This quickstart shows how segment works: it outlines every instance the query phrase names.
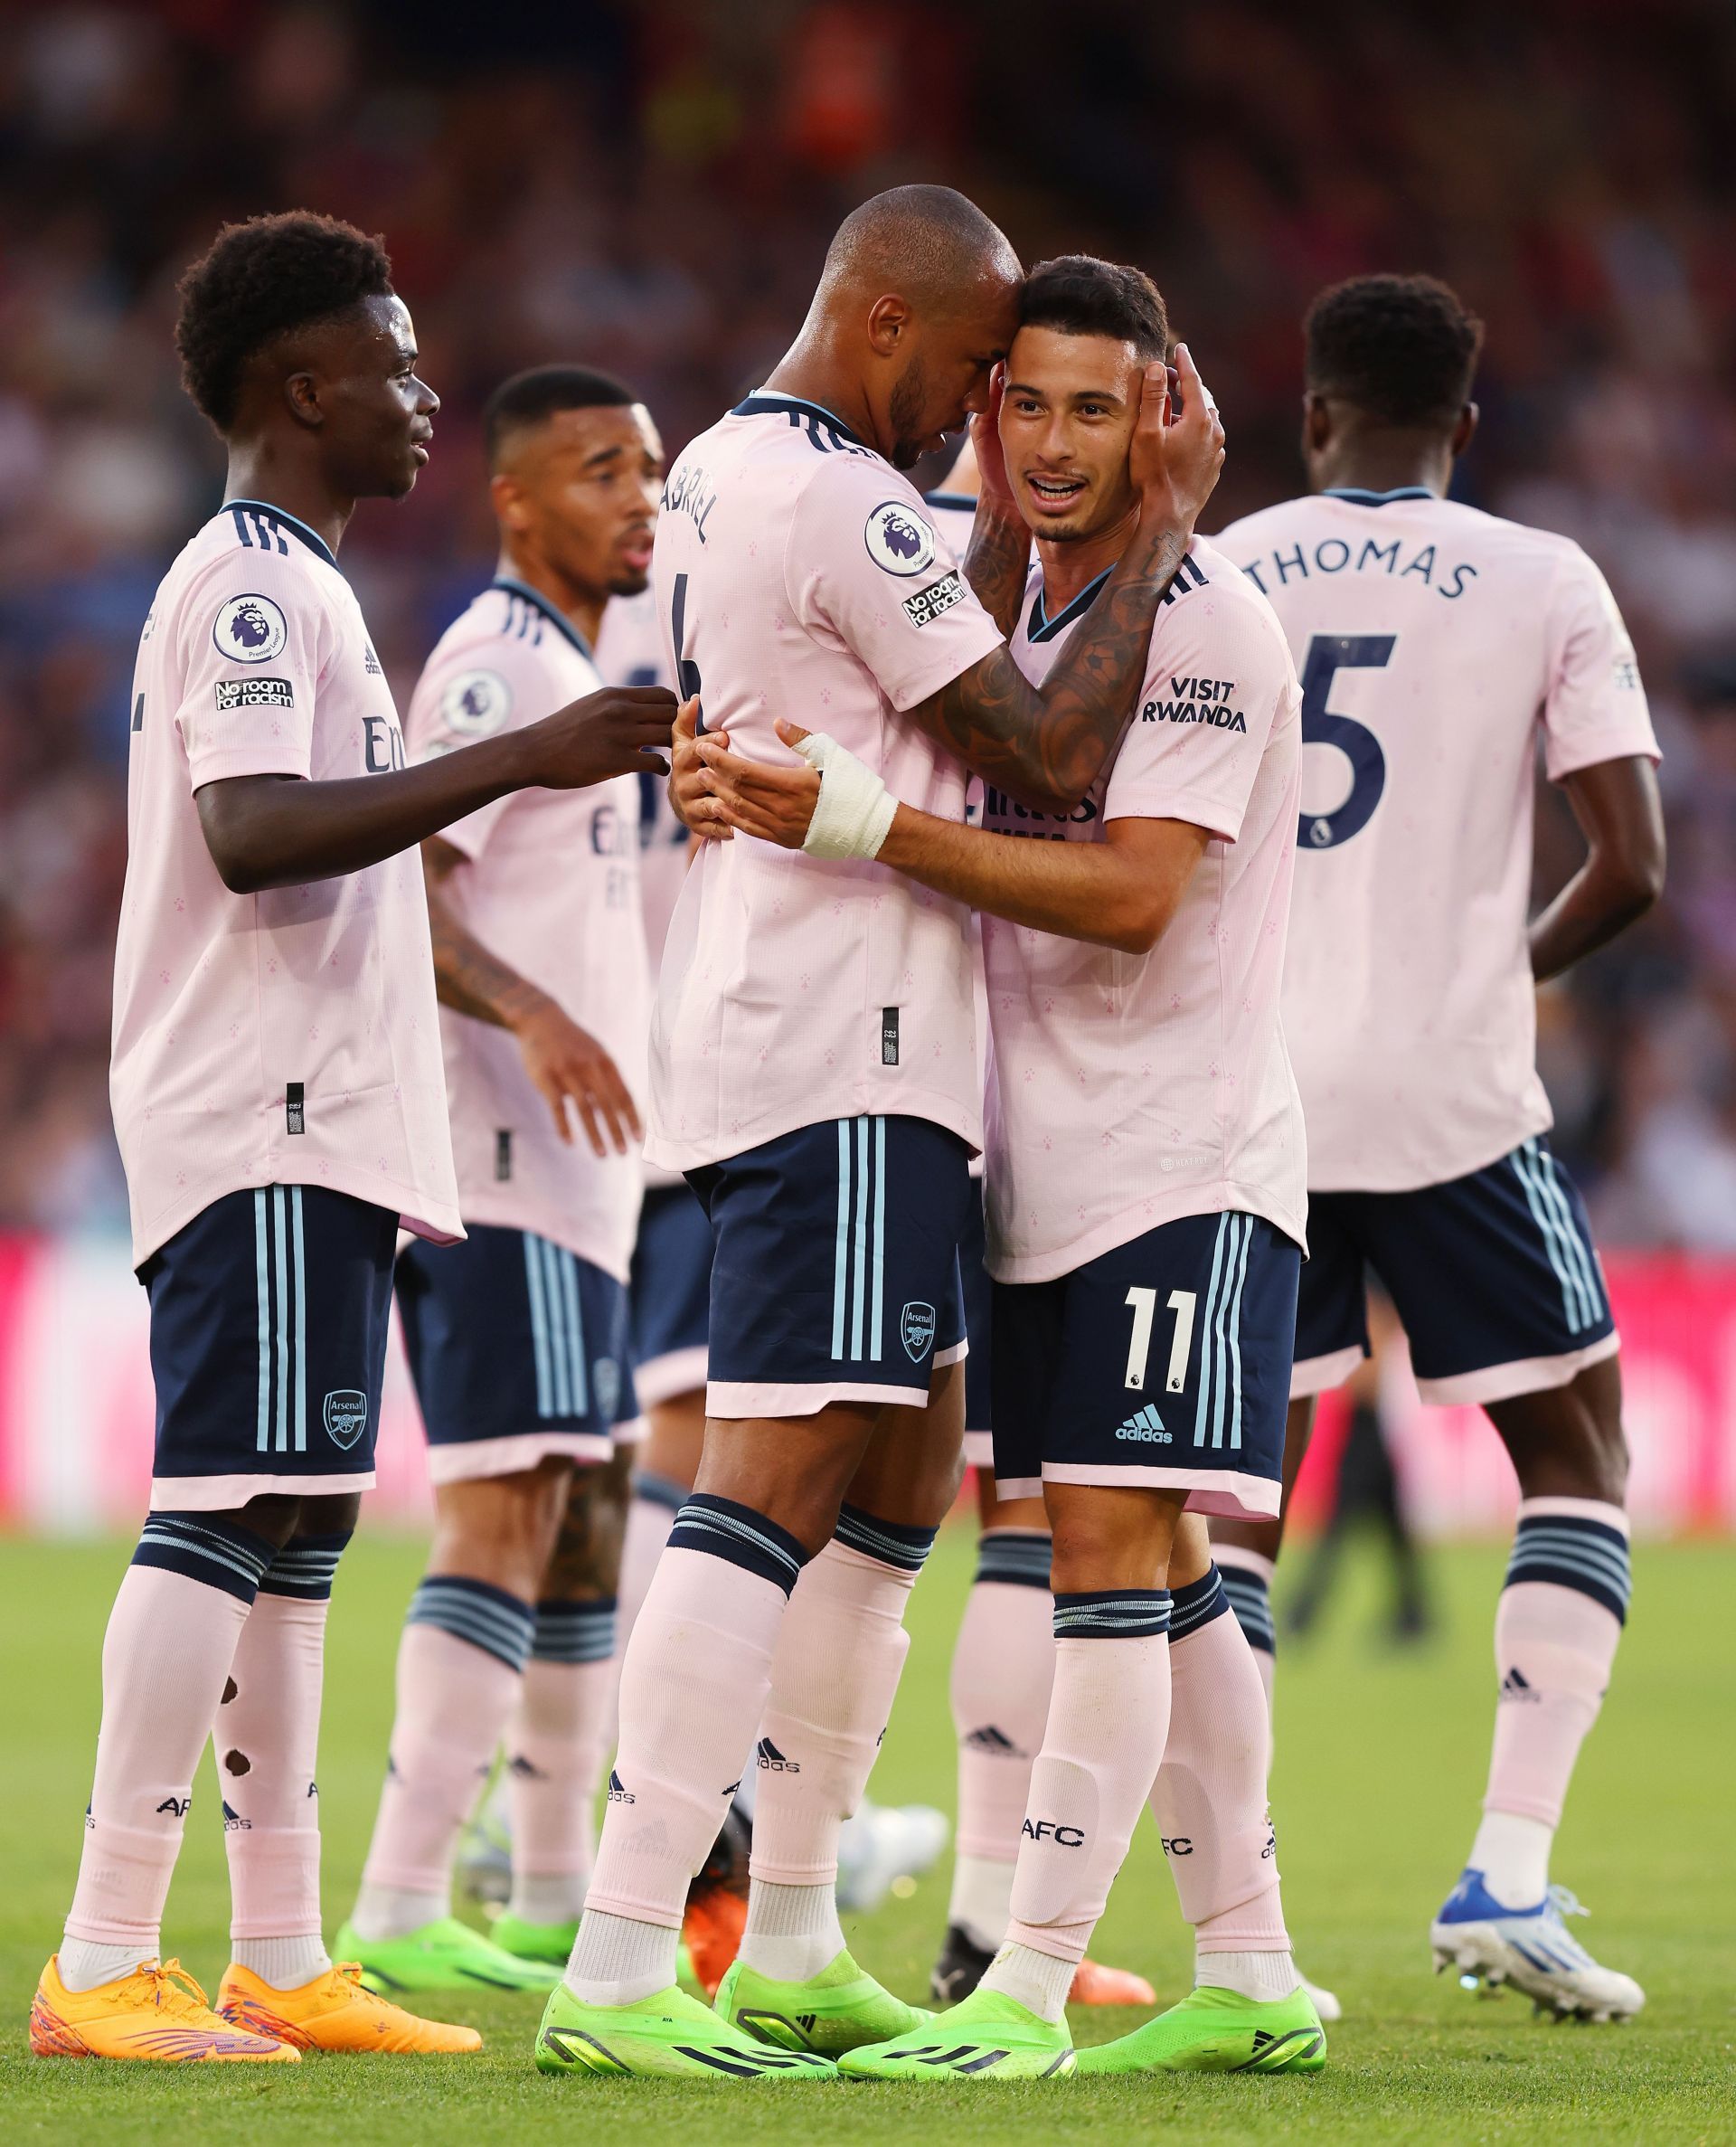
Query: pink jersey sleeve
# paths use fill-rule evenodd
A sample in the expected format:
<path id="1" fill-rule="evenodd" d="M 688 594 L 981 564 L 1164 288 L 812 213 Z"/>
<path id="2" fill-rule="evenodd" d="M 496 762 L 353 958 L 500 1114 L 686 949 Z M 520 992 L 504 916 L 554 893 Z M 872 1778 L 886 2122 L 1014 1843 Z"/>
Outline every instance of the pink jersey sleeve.
<path id="1" fill-rule="evenodd" d="M 839 454 L 809 480 L 792 517 L 785 559 L 786 585 L 801 625 L 823 640 L 845 646 L 872 674 L 887 700 L 903 712 L 949 683 L 1003 642 L 1002 635 L 967 583 L 958 563 L 918 495 L 877 459 Z M 815 711 L 812 723 L 824 728 L 824 711 Z"/>
<path id="2" fill-rule="evenodd" d="M 1547 772 L 1552 780 L 1607 761 L 1638 756 L 1657 760 L 1659 754 L 1632 644 L 1609 586 L 1596 564 L 1576 547 L 1568 554 L 1552 593 L 1550 620 L 1551 672 L 1543 714 Z"/>
<path id="3" fill-rule="evenodd" d="M 412 694 L 404 726 L 407 755 L 412 762 L 425 761 L 541 719 L 561 705 L 556 689 L 534 647 L 499 636 L 480 643 L 471 640 L 448 650 L 442 644 L 430 657 Z M 507 793 L 440 830 L 439 837 L 472 860 L 479 856 L 516 793 Z"/>
<path id="4" fill-rule="evenodd" d="M 182 697 L 175 717 L 187 756 L 193 790 L 216 780 L 257 774 L 310 776 L 316 694 L 337 648 L 333 613 L 298 560 L 257 550 L 239 551 L 220 558 L 193 581 L 173 628 L 180 638 Z"/>
<path id="5" fill-rule="evenodd" d="M 1132 817 L 1187 821 L 1232 843 L 1236 838 L 1274 722 L 1298 695 L 1293 668 L 1278 623 L 1237 591 L 1226 600 L 1207 591 L 1184 600 L 1172 625 L 1162 611 L 1138 709 L 1112 769 L 1105 800 L 1105 821 Z"/>

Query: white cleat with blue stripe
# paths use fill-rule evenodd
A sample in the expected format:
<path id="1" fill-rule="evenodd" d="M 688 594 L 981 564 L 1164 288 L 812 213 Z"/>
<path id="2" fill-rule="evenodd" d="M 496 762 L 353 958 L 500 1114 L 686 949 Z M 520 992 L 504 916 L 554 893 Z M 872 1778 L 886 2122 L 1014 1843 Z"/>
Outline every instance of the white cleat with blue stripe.
<path id="1" fill-rule="evenodd" d="M 1565 1917 L 1589 1914 L 1565 1887 L 1551 1887 L 1538 1904 L 1517 1911 L 1500 1903 L 1487 1891 L 1482 1872 L 1467 1868 L 1429 1929 L 1437 1974 L 1452 1966 L 1465 1989 L 1514 1987 L 1533 1999 L 1537 2011 L 1599 2023 L 1624 2020 L 1637 2013 L 1646 2000 L 1641 1988 L 1632 1978 L 1600 1965 L 1568 1930 Z"/>

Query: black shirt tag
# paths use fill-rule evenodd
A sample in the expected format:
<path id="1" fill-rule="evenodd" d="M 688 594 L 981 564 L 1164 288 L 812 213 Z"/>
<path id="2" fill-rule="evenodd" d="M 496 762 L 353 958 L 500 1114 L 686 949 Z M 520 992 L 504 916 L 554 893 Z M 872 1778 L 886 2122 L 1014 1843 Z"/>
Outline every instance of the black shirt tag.
<path id="1" fill-rule="evenodd" d="M 512 1178 L 512 1133 L 510 1130 L 497 1130 L 495 1153 L 495 1174 L 497 1182 L 506 1182 Z"/>
<path id="2" fill-rule="evenodd" d="M 882 1064 L 894 1066 L 900 1064 L 900 1007 L 889 1007 L 882 1009 L 881 1037 Z"/>
<path id="3" fill-rule="evenodd" d="M 293 1136 L 305 1135 L 304 1083 L 291 1082 L 286 1085 L 286 1115 L 288 1134 Z"/>

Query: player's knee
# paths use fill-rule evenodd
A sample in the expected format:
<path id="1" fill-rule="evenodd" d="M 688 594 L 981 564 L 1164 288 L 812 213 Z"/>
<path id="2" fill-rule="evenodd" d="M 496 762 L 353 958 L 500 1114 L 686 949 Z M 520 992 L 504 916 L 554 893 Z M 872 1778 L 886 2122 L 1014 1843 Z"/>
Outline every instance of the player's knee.
<path id="1" fill-rule="evenodd" d="M 567 1465 L 545 1462 L 528 1471 L 439 1487 L 434 1550 L 429 1570 L 483 1579 L 526 1596 L 534 1591 L 553 1551 L 567 1496 Z"/>
<path id="2" fill-rule="evenodd" d="M 231 1522 L 250 1531 L 281 1550 L 297 1531 L 304 1499 L 294 1493 L 257 1495 L 238 1509 L 211 1517 L 215 1520 Z"/>

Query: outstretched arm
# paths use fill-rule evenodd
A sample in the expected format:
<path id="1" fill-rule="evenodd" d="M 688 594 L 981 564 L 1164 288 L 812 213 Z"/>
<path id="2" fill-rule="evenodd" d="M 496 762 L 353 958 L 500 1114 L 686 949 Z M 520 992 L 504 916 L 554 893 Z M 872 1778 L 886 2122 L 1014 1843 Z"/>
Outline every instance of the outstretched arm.
<path id="1" fill-rule="evenodd" d="M 1650 759 L 1636 756 L 1597 763 L 1565 776 L 1562 783 L 1589 849 L 1581 867 L 1529 928 L 1533 973 L 1539 982 L 1552 978 L 1609 941 L 1649 909 L 1663 891 L 1666 843 L 1655 769 Z"/>
<path id="2" fill-rule="evenodd" d="M 578 788 L 647 767 L 667 768 L 656 749 L 669 745 L 675 697 L 663 688 L 609 688 L 575 702 L 542 721 L 411 766 L 354 778 L 316 781 L 273 774 L 231 776 L 203 784 L 195 793 L 202 829 L 218 873 L 231 891 L 244 894 L 347 875 L 398 854 L 510 791 L 530 787 Z"/>
<path id="3" fill-rule="evenodd" d="M 449 878 L 467 860 L 462 850 L 435 837 L 422 846 L 438 998 L 452 1010 L 513 1033 L 532 1081 L 549 1104 L 559 1137 L 570 1145 L 573 1137 L 566 1103 L 571 1099 L 595 1155 L 624 1154 L 643 1137 L 638 1115 L 619 1070 L 600 1043 L 568 1017 L 554 999 L 485 946 L 464 924 L 450 896 Z"/>
<path id="4" fill-rule="evenodd" d="M 970 907 L 1035 929 L 1135 954 L 1149 951 L 1167 926 L 1210 837 L 1208 829 L 1176 819 L 1124 818 L 1109 821 L 1103 843 L 1068 842 L 1037 830 L 1028 837 L 996 834 L 939 818 L 893 800 L 875 776 L 831 742 L 825 742 L 828 814 L 817 855 L 865 855 Z M 823 788 L 816 772 L 771 768 L 731 754 L 723 742 L 708 735 L 696 747 L 709 789 L 710 816 L 727 828 L 793 849 L 807 845 Z M 800 751 L 810 733 L 780 723 L 784 742 Z"/>

